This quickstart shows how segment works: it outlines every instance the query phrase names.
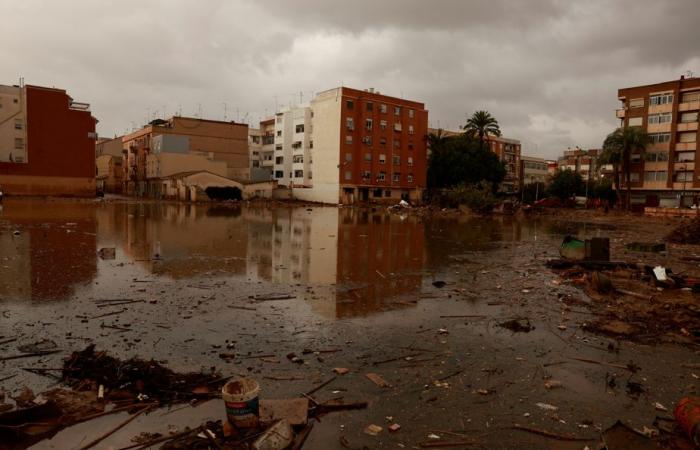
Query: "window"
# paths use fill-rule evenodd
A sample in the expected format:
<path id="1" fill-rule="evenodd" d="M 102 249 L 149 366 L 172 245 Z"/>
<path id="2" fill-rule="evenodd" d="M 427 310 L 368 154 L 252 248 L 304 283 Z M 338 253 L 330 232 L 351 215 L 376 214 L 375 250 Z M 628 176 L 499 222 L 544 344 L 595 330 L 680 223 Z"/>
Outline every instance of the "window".
<path id="1" fill-rule="evenodd" d="M 354 123 L 353 118 L 349 117 L 347 118 L 346 119 L 346 126 L 348 130 L 354 130 Z"/>
<path id="2" fill-rule="evenodd" d="M 385 190 L 384 195 L 385 193 L 385 197 L 391 197 L 391 190 L 387 190 L 389 189 Z"/>
<path id="3" fill-rule="evenodd" d="M 679 171 L 681 172 L 676 172 L 674 176 L 674 181 L 677 182 L 687 182 L 692 181 L 693 172 L 689 171 Z"/>
<path id="4" fill-rule="evenodd" d="M 644 181 L 649 182 L 665 182 L 667 179 L 667 172 L 663 171 L 646 171 L 644 175 Z"/>
<path id="5" fill-rule="evenodd" d="M 387 174 L 383 171 L 380 171 L 377 177 L 377 180 L 380 181 L 385 181 L 386 175 Z"/>
<path id="6" fill-rule="evenodd" d="M 276 118 L 276 123 L 282 123 L 282 117 L 281 115 Z"/>
<path id="7" fill-rule="evenodd" d="M 303 155 L 294 155 L 293 158 L 293 163 L 302 163 L 304 162 L 304 158 Z"/>
<path id="8" fill-rule="evenodd" d="M 679 152 L 675 154 L 675 162 L 691 162 L 695 161 L 695 151 L 691 151 L 689 152 Z"/>
<path id="9" fill-rule="evenodd" d="M 384 154 L 380 154 L 379 157 L 379 163 L 381 164 L 385 164 L 386 159 L 386 155 Z"/>
<path id="10" fill-rule="evenodd" d="M 380 112 L 384 114 L 388 113 L 387 112 L 387 105 L 385 104 L 380 104 Z"/>
<path id="11" fill-rule="evenodd" d="M 413 174 L 409 174 L 408 173 L 407 178 L 408 183 L 413 183 Z"/>
<path id="12" fill-rule="evenodd" d="M 668 153 L 666 152 L 647 152 L 645 155 L 645 160 L 648 162 L 659 162 L 668 161 Z"/>
<path id="13" fill-rule="evenodd" d="M 394 139 L 393 142 L 393 147 L 396 148 L 400 148 L 401 144 L 401 143 L 400 139 Z"/>
<path id="14" fill-rule="evenodd" d="M 630 182 L 638 182 L 639 180 L 639 173 L 634 172 L 630 174 Z"/>
<path id="15" fill-rule="evenodd" d="M 283 131 L 279 130 L 276 132 L 276 136 L 280 137 L 282 136 L 282 132 Z"/>
<path id="16" fill-rule="evenodd" d="M 414 118 L 414 110 L 412 109 L 408 109 L 408 117 L 410 118 Z"/>
<path id="17" fill-rule="evenodd" d="M 399 116 L 401 113 L 401 107 L 399 106 L 395 106 L 394 109 L 394 115 Z"/>
<path id="18" fill-rule="evenodd" d="M 380 129 L 382 130 L 386 130 L 387 126 L 387 121 L 385 120 L 380 120 Z"/>
<path id="19" fill-rule="evenodd" d="M 394 123 L 393 130 L 394 128 L 394 131 L 398 132 L 402 131 L 402 127 L 401 123 Z"/>
<path id="20" fill-rule="evenodd" d="M 673 94 L 671 93 L 666 93 L 664 94 L 658 94 L 650 96 L 650 105 L 659 105 L 671 103 L 673 102 Z"/>
<path id="21" fill-rule="evenodd" d="M 682 123 L 697 122 L 698 120 L 698 112 L 696 111 L 694 112 L 686 112 L 681 114 L 681 116 L 680 120 Z"/>
<path id="22" fill-rule="evenodd" d="M 362 140 L 366 145 L 371 146 L 372 144 L 372 137 L 370 136 L 364 136 Z"/>
<path id="23" fill-rule="evenodd" d="M 294 171 L 294 177 L 297 178 L 303 178 L 303 170 L 298 170 Z"/>
<path id="24" fill-rule="evenodd" d="M 311 141 L 313 140 L 309 141 L 309 149 L 313 149 L 313 141 Z"/>
<path id="25" fill-rule="evenodd" d="M 15 129 L 19 130 L 23 129 L 23 124 L 22 119 L 15 119 L 14 126 Z"/>
<path id="26" fill-rule="evenodd" d="M 628 120 L 628 126 L 642 126 L 643 122 L 643 117 L 630 117 Z"/>
<path id="27" fill-rule="evenodd" d="M 296 141 L 292 144 L 292 148 L 294 149 L 298 149 L 302 148 L 303 143 L 300 141 Z"/>
<path id="28" fill-rule="evenodd" d="M 365 152 L 364 159 L 366 161 L 372 161 L 372 154 L 371 152 L 367 152 L 366 154 Z"/>
<path id="29" fill-rule="evenodd" d="M 13 98 L 13 103 L 17 104 L 18 103 L 18 99 L 17 98 Z"/>
<path id="30" fill-rule="evenodd" d="M 345 171 L 344 175 L 344 179 L 347 181 L 352 180 L 352 171 Z"/>
<path id="31" fill-rule="evenodd" d="M 692 92 L 686 92 L 682 94 L 682 98 L 681 102 L 683 103 L 696 102 L 700 101 L 700 91 L 694 91 Z"/>
<path id="32" fill-rule="evenodd" d="M 639 98 L 635 99 L 631 99 L 629 105 L 630 108 L 639 108 L 644 107 L 644 99 L 642 98 Z"/>
<path id="33" fill-rule="evenodd" d="M 275 146 L 275 150 L 280 151 L 284 150 L 283 149 L 283 145 L 282 144 L 278 144 Z"/>
<path id="34" fill-rule="evenodd" d="M 657 144 L 668 143 L 670 140 L 670 133 L 652 133 L 648 135 L 652 144 Z"/>
<path id="35" fill-rule="evenodd" d="M 15 142 L 14 148 L 18 150 L 23 150 L 24 148 L 24 143 L 23 138 L 15 138 L 14 142 Z"/>
<path id="36" fill-rule="evenodd" d="M 275 160 L 275 164 L 283 164 L 283 157 L 279 156 L 281 157 L 276 157 Z"/>
<path id="37" fill-rule="evenodd" d="M 304 131 L 304 124 L 297 124 L 295 128 L 295 132 L 298 133 L 303 133 Z"/>
<path id="38" fill-rule="evenodd" d="M 396 165 L 400 165 L 400 155 L 393 155 L 393 164 Z"/>
<path id="39" fill-rule="evenodd" d="M 413 135 L 414 133 L 414 129 L 413 125 L 409 125 L 408 128 L 408 133 L 409 135 Z"/>
<path id="40" fill-rule="evenodd" d="M 409 142 L 408 144 L 408 148 L 409 150 L 413 150 L 414 146 L 413 142 Z"/>
<path id="41" fill-rule="evenodd" d="M 352 144 L 353 141 L 352 136 L 353 135 L 346 135 L 345 142 L 347 144 Z"/>
<path id="42" fill-rule="evenodd" d="M 409 166 L 413 166 L 413 157 L 408 157 L 407 160 L 407 165 Z"/>
<path id="43" fill-rule="evenodd" d="M 354 102 L 351 100 L 347 100 L 346 103 L 346 108 L 350 110 L 354 109 Z"/>
<path id="44" fill-rule="evenodd" d="M 396 172 L 394 174 L 393 172 L 392 180 L 395 182 L 400 182 L 401 174 Z"/>
<path id="45" fill-rule="evenodd" d="M 630 159 L 631 163 L 639 163 L 641 160 L 641 154 L 635 153 L 637 154 L 632 154 L 630 155 Z"/>
<path id="46" fill-rule="evenodd" d="M 366 105 L 366 110 L 369 111 L 373 111 L 373 103 L 371 102 L 367 102 Z"/>
<path id="47" fill-rule="evenodd" d="M 696 142 L 696 132 L 686 132 L 684 133 L 679 133 L 679 142 L 682 143 L 689 143 Z"/>
<path id="48" fill-rule="evenodd" d="M 672 118 L 672 116 L 670 112 L 669 113 L 653 114 L 649 115 L 648 118 L 648 124 L 655 124 L 670 123 Z"/>
<path id="49" fill-rule="evenodd" d="M 283 178 L 283 171 L 275 171 L 275 178 Z"/>
<path id="50" fill-rule="evenodd" d="M 347 162 L 351 162 L 352 160 L 352 153 L 346 153 L 345 156 L 345 161 Z"/>
<path id="51" fill-rule="evenodd" d="M 387 140 L 387 139 L 383 137 L 381 138 L 380 139 L 380 143 L 382 146 L 386 146 Z"/>
<path id="52" fill-rule="evenodd" d="M 363 180 L 367 180 L 371 179 L 371 172 L 369 171 L 363 171 L 363 175 L 362 176 Z"/>
<path id="53" fill-rule="evenodd" d="M 367 131 L 371 131 L 373 127 L 373 123 L 372 119 L 366 119 L 366 121 L 365 126 Z"/>

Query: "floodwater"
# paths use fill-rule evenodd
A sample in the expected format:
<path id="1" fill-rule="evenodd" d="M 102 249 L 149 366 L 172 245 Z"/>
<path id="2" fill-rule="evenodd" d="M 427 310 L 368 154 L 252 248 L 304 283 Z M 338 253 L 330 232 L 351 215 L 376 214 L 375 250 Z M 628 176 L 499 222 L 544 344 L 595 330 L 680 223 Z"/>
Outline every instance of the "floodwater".
<path id="1" fill-rule="evenodd" d="M 591 300 L 575 287 L 552 283 L 558 277 L 544 267 L 544 260 L 555 256 L 563 234 L 574 231 L 584 236 L 606 235 L 611 231 L 598 226 L 541 219 L 430 218 L 389 213 L 382 208 L 222 206 L 158 203 L 19 200 L 6 198 L 0 216 L 0 341 L 17 336 L 17 341 L 0 346 L 1 354 L 15 354 L 17 345 L 48 339 L 56 343 L 63 353 L 37 358 L 0 362 L 0 386 L 12 393 L 27 385 L 39 393 L 56 382 L 21 367 L 60 367 L 62 357 L 91 343 L 120 357 L 154 358 L 179 371 L 219 369 L 226 375 L 247 374 L 261 382 L 263 398 L 297 397 L 333 375 L 333 367 L 346 367 L 351 371 L 314 394 L 318 400 L 370 401 L 369 409 L 330 414 L 314 427 L 304 449 L 341 449 L 341 435 L 355 448 L 410 448 L 436 434 L 444 438 L 472 439 L 485 448 L 580 449 L 597 441 L 600 431 L 621 418 L 641 429 L 656 417 L 655 401 L 670 407 L 697 382 L 679 364 L 697 359 L 693 351 L 676 345 L 652 346 L 616 341 L 582 331 L 579 326 L 591 319 L 584 305 Z M 132 422 L 96 448 L 117 448 L 129 445 L 131 437 L 143 431 L 162 432 L 224 417 L 222 402 L 215 400 L 195 408 L 156 411 Z M 77 448 L 122 419 L 119 415 L 68 428 L 35 448 Z M 558 433 L 592 438 L 590 442 L 564 442 L 513 429 L 515 423 Z M 496 324 L 512 318 L 527 318 L 536 329 L 528 333 L 514 333 Z M 642 369 L 636 374 L 608 365 L 574 361 L 575 356 L 623 366 L 631 361 Z M 393 387 L 381 389 L 364 377 L 369 371 L 382 375 Z M 630 380 L 644 384 L 643 395 L 629 396 L 624 385 Z M 369 423 L 385 427 L 379 436 L 369 436 L 362 431 Z M 561 301 L 563 296 L 575 297 L 582 306 L 571 309 Z M 562 388 L 549 390 L 543 386 L 547 379 L 561 380 Z M 304 359 L 303 365 L 292 364 L 285 356 L 292 351 Z M 102 248 L 116 248 L 114 260 L 99 256 Z M 124 299 L 125 304 L 104 308 L 104 299 Z M 219 358 L 221 351 L 237 353 L 230 363 Z M 386 426 L 397 421 L 403 428 L 390 434 Z M 556 410 L 540 408 L 537 402 L 556 406 Z M 266 300 L 281 293 L 290 299 Z"/>

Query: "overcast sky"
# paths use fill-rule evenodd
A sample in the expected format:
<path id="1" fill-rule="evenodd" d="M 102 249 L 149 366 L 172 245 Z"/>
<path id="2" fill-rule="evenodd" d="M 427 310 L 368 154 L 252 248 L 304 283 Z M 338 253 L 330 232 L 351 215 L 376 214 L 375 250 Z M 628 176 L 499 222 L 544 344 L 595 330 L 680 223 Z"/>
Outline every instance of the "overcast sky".
<path id="1" fill-rule="evenodd" d="M 697 0 L 598 0 L 587 1 L 525 0 L 158 0 L 0 0 L 1 26 L 0 84 L 15 84 L 21 75 L 26 83 L 66 88 L 75 100 L 91 103 L 101 136 L 120 134 L 156 116 L 203 114 L 204 118 L 223 119 L 226 103 L 227 119 L 255 122 L 279 106 L 310 99 L 313 93 L 342 85 L 358 88 L 374 87 L 384 93 L 426 103 L 432 127 L 455 128 L 464 124 L 466 115 L 483 108 L 497 117 L 505 136 L 520 139 L 526 154 L 553 158 L 568 146 L 597 147 L 616 124 L 617 88 L 675 79 L 690 69 L 700 76 L 700 5 Z"/>

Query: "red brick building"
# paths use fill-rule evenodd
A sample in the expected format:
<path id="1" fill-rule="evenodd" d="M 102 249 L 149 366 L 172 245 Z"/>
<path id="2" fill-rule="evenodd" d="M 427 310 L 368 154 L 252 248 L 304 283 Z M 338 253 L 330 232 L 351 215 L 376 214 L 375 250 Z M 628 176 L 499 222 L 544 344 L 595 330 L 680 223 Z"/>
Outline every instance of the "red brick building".
<path id="1" fill-rule="evenodd" d="M 97 121 L 91 114 L 88 104 L 75 102 L 64 90 L 27 85 L 23 86 L 0 86 L 0 186 L 5 193 L 11 195 L 59 195 L 91 197 L 95 195 L 95 128 Z"/>

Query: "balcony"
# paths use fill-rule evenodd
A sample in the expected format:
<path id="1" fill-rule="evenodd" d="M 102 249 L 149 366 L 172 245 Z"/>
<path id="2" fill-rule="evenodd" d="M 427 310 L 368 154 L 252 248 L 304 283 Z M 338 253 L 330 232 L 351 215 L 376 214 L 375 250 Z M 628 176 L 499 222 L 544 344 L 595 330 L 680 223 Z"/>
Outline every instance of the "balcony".
<path id="1" fill-rule="evenodd" d="M 681 161 L 677 161 L 679 162 L 674 162 L 674 171 L 694 171 L 695 168 L 694 161 L 687 161 L 685 162 Z"/>
<path id="2" fill-rule="evenodd" d="M 691 102 L 681 103 L 680 102 L 678 110 L 681 112 L 687 111 L 700 110 L 700 101 L 695 101 Z"/>
<path id="3" fill-rule="evenodd" d="M 696 150 L 696 143 L 694 142 L 690 142 L 688 143 L 676 143 L 675 148 L 675 152 L 682 151 L 687 151 Z"/>
<path id="4" fill-rule="evenodd" d="M 665 123 L 658 123 L 648 124 L 647 127 L 647 133 L 657 133 L 670 132 L 671 130 L 671 125 L 670 121 Z"/>
<path id="5" fill-rule="evenodd" d="M 698 129 L 698 122 L 682 122 L 677 124 L 677 131 L 681 132 L 682 131 L 693 131 Z"/>
<path id="6" fill-rule="evenodd" d="M 617 109 L 616 112 L 616 117 L 620 119 L 626 118 L 625 117 L 626 111 L 623 107 L 622 109 Z"/>

